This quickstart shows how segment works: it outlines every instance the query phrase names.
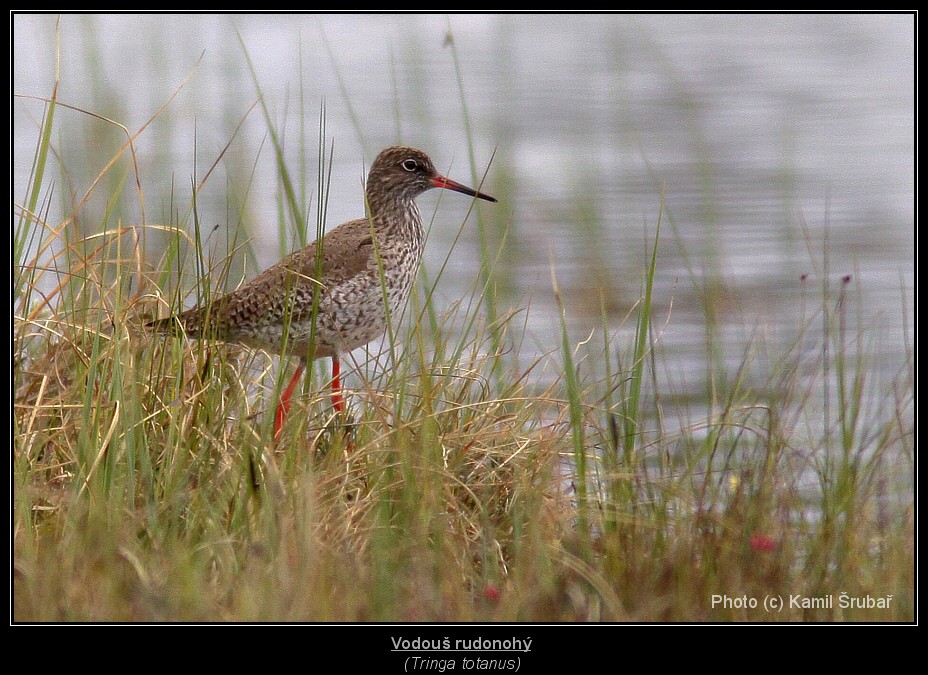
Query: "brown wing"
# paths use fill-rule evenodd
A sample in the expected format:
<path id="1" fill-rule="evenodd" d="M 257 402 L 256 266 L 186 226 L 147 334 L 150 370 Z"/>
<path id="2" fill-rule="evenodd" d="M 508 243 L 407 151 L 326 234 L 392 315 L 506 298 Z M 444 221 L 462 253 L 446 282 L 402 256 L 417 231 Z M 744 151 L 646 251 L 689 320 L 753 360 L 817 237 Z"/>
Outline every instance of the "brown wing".
<path id="1" fill-rule="evenodd" d="M 324 290 L 353 276 L 376 268 L 369 220 L 360 218 L 343 224 L 325 235 L 322 241 L 321 274 L 317 275 L 317 249 L 318 241 L 294 252 L 247 283 L 230 293 L 217 299 L 209 306 L 196 307 L 173 317 L 153 322 L 148 325 L 163 332 L 175 332 L 179 322 L 190 337 L 198 337 L 210 332 L 218 339 L 229 341 L 247 341 L 263 326 L 283 323 L 286 312 L 291 312 L 290 321 L 312 312 L 313 294 L 318 287 Z"/>

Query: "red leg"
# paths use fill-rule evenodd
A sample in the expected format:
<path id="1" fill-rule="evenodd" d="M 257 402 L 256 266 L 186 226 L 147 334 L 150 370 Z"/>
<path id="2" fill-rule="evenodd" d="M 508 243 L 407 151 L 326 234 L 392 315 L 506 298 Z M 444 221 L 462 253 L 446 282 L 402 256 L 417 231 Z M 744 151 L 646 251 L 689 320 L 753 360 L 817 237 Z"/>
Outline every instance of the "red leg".
<path id="1" fill-rule="evenodd" d="M 331 389 L 332 389 L 331 396 L 332 403 L 337 415 L 344 417 L 345 409 L 345 405 L 344 398 L 341 392 L 340 371 L 340 362 L 337 355 L 332 358 L 333 366 L 333 375 Z M 345 449 L 347 453 L 351 453 L 353 449 L 353 444 L 347 435 L 347 431 L 343 431 L 343 438 L 346 444 Z"/>
<path id="2" fill-rule="evenodd" d="M 331 398 L 333 406 L 338 413 L 344 413 L 345 409 L 344 399 L 341 393 L 340 372 L 340 363 L 337 355 L 332 358 L 332 381 L 331 390 L 332 388 Z"/>
<path id="3" fill-rule="evenodd" d="M 285 420 L 291 405 L 290 400 L 298 382 L 304 370 L 304 364 L 301 363 L 290 381 L 283 394 L 275 414 L 274 436 L 275 440 L 279 437 Z"/>

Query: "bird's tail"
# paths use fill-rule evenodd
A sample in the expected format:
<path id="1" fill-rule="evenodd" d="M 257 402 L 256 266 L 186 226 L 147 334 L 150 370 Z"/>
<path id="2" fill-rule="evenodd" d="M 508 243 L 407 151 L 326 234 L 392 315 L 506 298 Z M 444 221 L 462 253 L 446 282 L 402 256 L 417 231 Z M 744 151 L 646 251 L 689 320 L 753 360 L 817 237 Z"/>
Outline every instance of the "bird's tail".
<path id="1" fill-rule="evenodd" d="M 200 338 L 203 332 L 206 313 L 205 309 L 197 307 L 165 318 L 150 321 L 144 325 L 157 334 L 178 336 L 185 335 L 192 338 Z"/>
<path id="2" fill-rule="evenodd" d="M 177 335 L 184 332 L 183 323 L 179 315 L 173 315 L 166 318 L 153 320 L 146 323 L 145 327 L 151 330 L 155 333 L 165 335 Z"/>

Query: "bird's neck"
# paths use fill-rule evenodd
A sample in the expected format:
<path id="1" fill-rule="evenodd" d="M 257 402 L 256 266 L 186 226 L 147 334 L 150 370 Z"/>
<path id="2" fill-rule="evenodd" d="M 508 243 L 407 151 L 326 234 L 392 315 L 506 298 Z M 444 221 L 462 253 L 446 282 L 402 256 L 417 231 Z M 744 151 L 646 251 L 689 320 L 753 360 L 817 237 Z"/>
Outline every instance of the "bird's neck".
<path id="1" fill-rule="evenodd" d="M 393 237 L 418 241 L 422 241 L 424 235 L 419 211 L 414 199 L 392 197 L 383 195 L 367 194 L 368 215 L 378 234 L 382 237 Z"/>

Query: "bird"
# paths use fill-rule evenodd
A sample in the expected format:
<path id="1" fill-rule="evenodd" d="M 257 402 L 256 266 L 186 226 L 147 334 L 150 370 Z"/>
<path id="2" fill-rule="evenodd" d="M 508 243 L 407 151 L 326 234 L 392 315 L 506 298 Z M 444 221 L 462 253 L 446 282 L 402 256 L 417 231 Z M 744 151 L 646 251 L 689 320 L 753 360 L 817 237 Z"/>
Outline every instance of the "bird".
<path id="1" fill-rule="evenodd" d="M 489 202 L 498 201 L 493 197 L 445 177 L 437 171 L 430 157 L 420 149 L 404 146 L 393 146 L 383 149 L 372 162 L 365 186 L 366 217 L 344 222 L 310 244 L 295 251 L 242 286 L 203 305 L 145 324 L 156 333 L 240 344 L 279 355 L 285 351 L 299 358 L 298 366 L 283 393 L 275 413 L 274 438 L 278 440 L 291 405 L 292 394 L 309 362 L 327 357 L 332 359 L 331 401 L 336 413 L 344 413 L 345 405 L 341 390 L 339 357 L 385 334 L 389 318 L 399 316 L 408 298 L 424 251 L 425 235 L 415 198 L 433 188 L 447 189 Z"/>

